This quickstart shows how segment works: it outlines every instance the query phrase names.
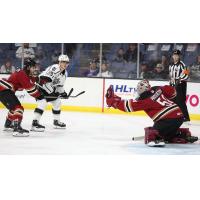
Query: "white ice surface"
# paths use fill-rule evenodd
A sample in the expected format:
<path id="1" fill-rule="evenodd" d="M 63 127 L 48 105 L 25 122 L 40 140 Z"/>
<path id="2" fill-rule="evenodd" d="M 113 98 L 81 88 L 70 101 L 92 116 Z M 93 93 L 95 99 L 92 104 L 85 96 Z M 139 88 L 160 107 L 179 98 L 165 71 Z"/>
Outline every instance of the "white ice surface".
<path id="1" fill-rule="evenodd" d="M 89 113 L 69 112 L 62 112 L 61 117 L 62 121 L 67 123 L 67 129 L 63 130 L 53 129 L 52 122 L 52 113 L 49 111 L 45 111 L 42 117 L 41 124 L 45 125 L 47 130 L 43 133 L 30 132 L 30 136 L 26 138 L 14 138 L 11 133 L 2 131 L 7 111 L 3 109 L 0 110 L 1 115 L 0 128 L 0 154 L 10 155 L 11 154 L 55 154 L 78 155 L 84 154 L 85 155 L 123 155 L 140 154 L 144 155 L 148 154 L 159 155 L 163 154 L 168 155 L 172 154 L 179 155 L 189 155 L 200 154 L 200 144 L 191 144 L 181 145 L 169 144 L 162 148 L 147 147 L 142 141 L 132 141 L 132 136 L 140 136 L 144 135 L 144 127 L 153 125 L 151 119 L 144 117 L 139 117 L 123 115 Z M 22 126 L 27 129 L 30 129 L 33 116 L 33 110 L 26 110 L 24 114 L 24 118 Z M 200 136 L 200 122 L 198 122 L 194 125 L 190 125 L 189 127 L 194 135 Z"/>

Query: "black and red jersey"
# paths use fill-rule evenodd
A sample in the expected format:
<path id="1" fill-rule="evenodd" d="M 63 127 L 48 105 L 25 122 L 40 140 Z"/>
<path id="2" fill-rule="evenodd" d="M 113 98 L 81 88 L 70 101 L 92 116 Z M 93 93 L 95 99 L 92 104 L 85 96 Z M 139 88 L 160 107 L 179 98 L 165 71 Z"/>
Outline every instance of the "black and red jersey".
<path id="1" fill-rule="evenodd" d="M 119 104 L 117 106 L 118 109 L 127 112 L 132 112 L 137 111 L 144 110 L 149 117 L 154 121 L 158 121 L 162 119 L 167 119 L 184 117 L 180 109 L 177 104 L 170 100 L 172 99 L 176 96 L 176 92 L 174 88 L 170 86 L 166 85 L 167 86 L 160 86 L 152 87 L 150 91 L 146 92 L 145 92 L 136 100 L 121 100 Z"/>
<path id="2" fill-rule="evenodd" d="M 25 89 L 31 96 L 35 97 L 35 98 L 40 96 L 40 92 L 37 89 L 35 83 L 35 78 L 27 75 L 24 70 L 18 70 L 10 75 L 7 79 L 0 79 L 0 91 L 2 91 L 6 89 L 9 89 L 15 92 L 18 91 Z"/>

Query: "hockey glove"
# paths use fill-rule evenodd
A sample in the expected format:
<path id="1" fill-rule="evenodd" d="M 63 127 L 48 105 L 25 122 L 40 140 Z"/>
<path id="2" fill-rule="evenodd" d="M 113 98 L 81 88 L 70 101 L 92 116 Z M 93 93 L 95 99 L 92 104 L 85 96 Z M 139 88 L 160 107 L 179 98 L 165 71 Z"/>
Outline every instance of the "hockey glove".
<path id="1" fill-rule="evenodd" d="M 69 97 L 67 93 L 65 92 L 64 92 L 60 94 L 60 98 L 61 97 L 65 99 L 68 99 Z"/>
<path id="2" fill-rule="evenodd" d="M 108 106 L 109 107 L 118 108 L 118 104 L 121 102 L 121 98 L 114 94 L 113 88 L 114 87 L 110 86 L 107 91 L 106 96 L 106 102 Z"/>
<path id="3" fill-rule="evenodd" d="M 49 96 L 58 97 L 61 95 L 57 92 L 52 92 L 54 93 L 49 94 Z"/>
<path id="4" fill-rule="evenodd" d="M 37 98 L 36 96 L 36 101 L 39 100 L 40 100 L 44 99 L 44 95 L 42 94 L 40 94 Z"/>

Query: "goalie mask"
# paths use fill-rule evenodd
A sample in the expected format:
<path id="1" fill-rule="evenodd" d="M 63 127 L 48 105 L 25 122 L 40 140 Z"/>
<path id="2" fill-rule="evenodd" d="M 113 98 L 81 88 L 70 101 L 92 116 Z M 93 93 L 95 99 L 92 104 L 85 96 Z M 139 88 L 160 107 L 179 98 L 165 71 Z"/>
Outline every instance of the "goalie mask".
<path id="1" fill-rule="evenodd" d="M 148 80 L 142 80 L 138 82 L 137 87 L 137 92 L 139 96 L 143 93 L 147 91 L 151 90 L 151 85 L 150 85 Z"/>

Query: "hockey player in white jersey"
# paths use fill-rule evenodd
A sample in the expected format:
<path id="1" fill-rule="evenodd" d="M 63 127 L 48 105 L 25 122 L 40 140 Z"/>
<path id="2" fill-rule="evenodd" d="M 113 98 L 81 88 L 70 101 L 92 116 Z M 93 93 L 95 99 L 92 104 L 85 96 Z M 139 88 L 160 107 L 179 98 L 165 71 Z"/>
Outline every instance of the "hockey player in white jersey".
<path id="1" fill-rule="evenodd" d="M 66 70 L 69 65 L 69 59 L 67 55 L 60 55 L 58 59 L 59 64 L 55 64 L 49 67 L 39 75 L 39 81 L 38 85 L 40 89 L 43 93 L 46 98 L 41 100 L 38 100 L 38 104 L 37 107 L 34 112 L 34 119 L 33 119 L 31 131 L 43 132 L 45 130 L 45 126 L 41 125 L 39 122 L 44 111 L 49 101 L 52 105 L 53 121 L 54 128 L 66 128 L 66 124 L 60 121 L 61 105 L 61 101 L 60 97 L 64 98 L 68 96 L 64 89 L 64 84 L 67 76 L 67 72 Z M 56 98 L 52 98 L 52 96 L 54 97 Z M 51 95 L 51 98 L 47 98 L 50 97 Z"/>

